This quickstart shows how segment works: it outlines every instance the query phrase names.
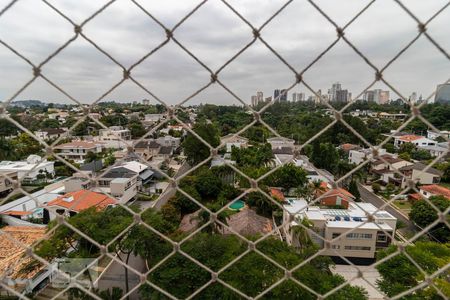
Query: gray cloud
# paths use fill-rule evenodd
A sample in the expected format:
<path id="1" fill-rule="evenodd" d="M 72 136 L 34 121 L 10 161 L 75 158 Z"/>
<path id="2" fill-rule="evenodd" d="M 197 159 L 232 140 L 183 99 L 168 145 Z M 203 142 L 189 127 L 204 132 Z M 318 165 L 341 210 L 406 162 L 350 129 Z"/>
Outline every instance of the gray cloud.
<path id="1" fill-rule="evenodd" d="M 210 0 L 175 31 L 174 36 L 212 70 L 216 70 L 253 39 L 251 29 L 220 1 Z M 127 68 L 166 39 L 164 30 L 130 1 L 118 0 L 84 27 L 82 31 Z M 336 39 L 336 30 L 307 0 L 293 2 L 261 31 L 262 37 L 298 71 L 303 69 Z M 20 0 L 0 18 L 0 38 L 34 62 L 39 63 L 74 34 L 71 24 L 38 0 Z M 78 100 L 85 103 L 94 101 L 121 79 L 122 69 L 80 37 L 42 68 L 43 73 Z M 346 29 L 346 37 L 378 67 L 382 67 L 417 34 L 417 23 L 393 1 L 379 0 Z M 210 81 L 209 73 L 172 41 L 133 70 L 133 76 L 162 100 L 172 104 L 181 101 Z M 245 101 L 249 102 L 250 96 L 260 89 L 269 97 L 274 89 L 288 87 L 295 77 L 261 42 L 257 41 L 219 74 L 220 79 Z M 450 77 L 450 61 L 422 36 L 410 49 L 386 70 L 385 77 L 406 96 L 414 92 L 428 96 L 437 85 Z M 339 81 L 355 95 L 362 91 L 374 78 L 374 71 L 342 40 L 305 73 L 305 80 L 315 89 L 327 90 L 333 82 Z M 0 100 L 8 99 L 32 76 L 30 67 L 1 45 L 0 50 Z M 145 8 L 169 28 L 178 23 L 199 1 L 139 1 Z M 241 1 L 233 0 L 231 4 L 257 28 L 283 5 L 284 1 L 254 0 Z M 317 0 L 317 4 L 340 26 L 344 26 L 368 1 L 351 0 L 347 1 Z M 52 3 L 78 24 L 85 19 L 106 1 L 88 1 L 53 0 Z M 70 103 L 67 98 L 42 80 L 38 80 L 16 98 Z M 429 33 L 450 53 L 450 8 L 429 23 Z M 151 97 L 130 81 L 106 96 L 104 100 L 129 101 Z M 191 100 L 188 104 L 203 102 L 238 104 L 237 100 L 218 86 L 213 86 Z M 404 4 L 424 22 L 447 2 L 411 0 Z M 308 91 L 301 84 L 293 91 Z M 0 0 L 0 8 L 10 1 Z M 376 87 L 387 88 L 378 82 Z"/>

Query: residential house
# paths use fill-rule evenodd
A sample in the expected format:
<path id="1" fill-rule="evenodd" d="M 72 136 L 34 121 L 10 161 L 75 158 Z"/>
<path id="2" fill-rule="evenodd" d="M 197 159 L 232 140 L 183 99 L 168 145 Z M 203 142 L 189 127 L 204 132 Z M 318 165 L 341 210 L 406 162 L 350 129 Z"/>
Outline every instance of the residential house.
<path id="1" fill-rule="evenodd" d="M 86 156 L 88 152 L 101 153 L 103 148 L 103 144 L 97 142 L 77 141 L 73 141 L 68 143 L 58 145 L 53 148 L 56 150 L 58 150 L 57 153 L 64 158 L 74 160 L 77 162 L 84 162 Z"/>
<path id="2" fill-rule="evenodd" d="M 373 160 L 373 150 L 369 148 L 365 148 L 367 149 L 352 149 L 348 151 L 348 159 L 350 163 L 357 164 L 357 165 L 362 163 L 368 159 Z M 383 155 L 387 154 L 386 149 L 380 148 L 382 149 L 378 149 L 378 155 Z M 392 156 L 394 155 L 390 154 L 388 154 Z"/>
<path id="3" fill-rule="evenodd" d="M 446 142 L 442 142 L 440 143 L 436 143 L 436 145 L 432 146 L 418 146 L 417 148 L 421 150 L 424 150 L 430 153 L 431 156 L 436 157 L 441 157 L 441 160 L 445 160 L 450 156 L 449 149 L 449 144 Z"/>
<path id="4" fill-rule="evenodd" d="M 50 211 L 50 217 L 52 220 L 55 216 L 54 213 L 61 215 L 69 217 L 74 215 L 84 210 L 94 207 L 100 210 L 105 208 L 109 206 L 114 206 L 117 202 L 113 199 L 104 194 L 99 193 L 88 190 L 78 190 L 80 191 L 70 192 L 65 194 L 51 201 L 47 204 L 46 209 Z"/>
<path id="5" fill-rule="evenodd" d="M 99 132 L 99 140 L 102 141 L 112 141 L 129 140 L 131 139 L 131 135 L 130 130 L 125 128 L 121 126 L 111 126 L 106 129 L 100 129 Z"/>
<path id="6" fill-rule="evenodd" d="M 434 184 L 439 183 L 443 172 L 432 167 L 427 169 L 427 165 L 419 162 L 415 162 L 417 163 L 400 168 L 400 172 L 405 176 L 394 181 L 394 182 L 401 185 L 402 188 L 405 188 L 407 185 L 407 179 L 413 180 L 417 184 Z"/>
<path id="7" fill-rule="evenodd" d="M 180 138 L 171 136 L 169 135 L 165 135 L 167 136 L 160 137 L 155 140 L 159 145 L 167 147 L 169 146 L 171 147 L 178 148 L 180 145 Z"/>
<path id="8" fill-rule="evenodd" d="M 394 147 L 398 148 L 403 144 L 410 143 L 416 146 L 432 146 L 436 145 L 436 141 L 428 139 L 428 138 L 422 136 L 414 135 L 404 135 L 400 136 L 394 136 Z"/>
<path id="9" fill-rule="evenodd" d="M 329 184 L 325 182 L 321 182 L 321 189 L 316 190 L 316 196 L 319 200 L 321 206 L 332 207 L 343 207 L 347 209 L 349 206 L 349 204 L 355 200 L 355 196 L 346 190 L 342 188 L 330 188 Z"/>
<path id="10" fill-rule="evenodd" d="M 44 128 L 46 129 L 41 129 L 37 131 L 34 132 L 34 133 L 38 138 L 46 141 L 51 140 L 55 140 L 67 132 L 65 131 L 68 131 L 62 128 Z"/>
<path id="11" fill-rule="evenodd" d="M 359 150 L 362 148 L 358 145 L 347 143 L 341 145 L 340 144 L 339 149 L 346 153 L 348 153 L 352 150 Z"/>
<path id="12" fill-rule="evenodd" d="M 151 159 L 152 159 L 152 157 L 158 154 L 160 150 L 161 147 L 162 146 L 153 140 L 143 140 L 139 142 L 134 146 L 134 152 L 147 161 Z"/>
<path id="13" fill-rule="evenodd" d="M 432 130 L 427 130 L 427 138 L 432 140 L 436 140 L 438 137 L 442 137 L 445 138 L 450 139 L 450 131 L 441 131 L 437 132 Z"/>
<path id="14" fill-rule="evenodd" d="M 294 146 L 295 140 L 287 138 L 281 137 L 275 137 L 271 138 L 268 138 L 267 141 L 272 147 L 272 149 L 275 149 L 285 147 L 294 148 Z"/>
<path id="15" fill-rule="evenodd" d="M 145 114 L 144 118 L 144 122 L 147 123 L 151 123 L 151 124 L 159 122 L 161 120 L 165 119 L 165 115 L 163 114 Z"/>
<path id="16" fill-rule="evenodd" d="M 421 195 L 422 196 L 427 199 L 428 199 L 433 196 L 443 196 L 450 200 L 450 189 L 440 185 L 434 184 L 430 184 L 432 185 L 423 185 L 419 187 L 419 191 Z"/>
<path id="17" fill-rule="evenodd" d="M 172 146 L 161 146 L 158 153 L 154 158 L 157 160 L 168 160 L 173 155 L 174 149 Z"/>
<path id="18" fill-rule="evenodd" d="M 0 172 L 17 172 L 17 176 L 19 180 L 28 182 L 33 181 L 39 179 L 39 175 L 54 176 L 54 162 L 43 159 L 37 155 L 31 155 L 24 161 L 4 161 L 0 162 Z"/>
<path id="19" fill-rule="evenodd" d="M 371 172 L 380 176 L 380 180 L 386 184 L 392 181 L 397 181 L 400 173 L 400 169 L 404 167 L 414 165 L 410 162 L 389 154 L 384 154 L 380 156 L 382 158 L 375 159 L 371 164 Z"/>
<path id="20" fill-rule="evenodd" d="M 309 206 L 305 200 L 301 199 L 288 199 L 288 203 L 284 205 L 283 218 L 284 230 L 286 234 L 287 242 L 297 247 L 301 246 L 293 229 L 307 219 L 311 224 L 310 228 L 314 233 L 309 232 L 311 240 L 317 244 L 322 250 L 321 254 L 331 256 L 341 256 L 349 258 L 370 259 L 375 259 L 377 250 L 384 249 L 390 245 L 395 234 L 397 219 L 386 211 L 381 210 L 369 203 L 362 203 L 350 202 L 348 208 L 344 209 L 336 209 L 322 208 L 315 206 Z M 330 243 L 325 243 L 324 240 L 334 240 Z M 346 233 L 351 230 L 351 233 Z"/>
<path id="21" fill-rule="evenodd" d="M 247 148 L 248 146 L 248 139 L 244 137 L 238 136 L 233 136 L 233 134 L 229 134 L 221 138 L 221 143 L 225 143 L 227 152 L 231 152 L 232 151 L 232 147 L 241 148 Z"/>

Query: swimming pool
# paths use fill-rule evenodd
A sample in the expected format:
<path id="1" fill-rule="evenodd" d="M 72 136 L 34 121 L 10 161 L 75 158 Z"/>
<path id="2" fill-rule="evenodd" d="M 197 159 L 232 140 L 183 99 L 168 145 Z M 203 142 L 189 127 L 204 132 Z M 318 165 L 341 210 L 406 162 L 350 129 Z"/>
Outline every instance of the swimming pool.
<path id="1" fill-rule="evenodd" d="M 240 200 L 236 200 L 236 201 L 229 205 L 229 209 L 234 210 L 238 210 L 242 209 L 245 205 L 244 201 Z"/>

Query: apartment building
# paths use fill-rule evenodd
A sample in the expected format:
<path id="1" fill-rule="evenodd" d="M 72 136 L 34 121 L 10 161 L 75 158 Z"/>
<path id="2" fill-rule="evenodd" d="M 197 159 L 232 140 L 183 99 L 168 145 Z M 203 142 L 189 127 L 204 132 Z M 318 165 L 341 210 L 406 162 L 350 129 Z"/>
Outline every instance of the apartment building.
<path id="1" fill-rule="evenodd" d="M 83 162 L 88 152 L 98 153 L 102 152 L 103 146 L 102 144 L 97 142 L 77 141 L 73 141 L 71 142 L 55 146 L 54 149 L 57 150 L 57 153 L 64 158 L 73 160 L 77 162 Z"/>
<path id="2" fill-rule="evenodd" d="M 317 244 L 323 250 L 322 255 L 333 256 L 340 256 L 351 258 L 374 259 L 378 250 L 388 247 L 392 241 L 392 237 L 395 233 L 397 219 L 385 210 L 377 211 L 376 207 L 369 203 L 360 203 L 350 202 L 347 209 L 332 209 L 325 207 L 311 206 L 307 209 L 307 202 L 302 199 L 289 198 L 284 206 L 283 221 L 287 225 L 284 229 L 287 234 L 287 241 L 294 246 L 300 246 L 294 230 L 292 229 L 306 219 L 310 222 L 311 226 L 310 228 L 314 233 L 309 232 L 311 240 Z M 373 220 L 369 220 L 369 215 L 373 215 Z M 325 243 L 325 239 L 329 241 L 334 240 L 330 243 Z"/>

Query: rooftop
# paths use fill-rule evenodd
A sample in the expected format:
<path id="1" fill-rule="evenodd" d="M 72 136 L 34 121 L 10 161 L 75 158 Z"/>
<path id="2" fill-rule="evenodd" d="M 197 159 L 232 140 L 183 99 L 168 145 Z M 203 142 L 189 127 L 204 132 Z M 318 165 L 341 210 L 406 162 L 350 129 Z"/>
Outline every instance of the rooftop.
<path id="1" fill-rule="evenodd" d="M 446 188 L 446 187 L 434 184 L 430 185 L 424 185 L 419 188 L 434 195 L 440 195 L 450 199 L 450 189 Z"/>
<path id="2" fill-rule="evenodd" d="M 424 138 L 426 137 L 415 135 L 404 135 L 400 137 L 397 139 L 407 142 L 409 142 Z"/>
<path id="3" fill-rule="evenodd" d="M 57 206 L 66 208 L 72 211 L 78 212 L 92 207 L 96 207 L 102 209 L 110 205 L 116 204 L 115 200 L 103 194 L 98 193 L 86 190 L 79 190 L 81 191 L 71 192 L 59 197 L 54 200 L 49 202 L 46 206 Z"/>
<path id="4" fill-rule="evenodd" d="M 2 232 L 7 233 L 0 235 L 0 271 L 9 273 L 9 277 L 16 278 L 20 276 L 25 276 L 28 278 L 32 277 L 41 269 L 39 268 L 25 274 L 19 271 L 24 267 L 24 263 L 31 261 L 31 257 L 24 256 L 26 249 L 19 246 L 20 245 L 9 238 L 13 238 L 25 246 L 29 246 L 38 240 L 44 237 L 47 228 L 42 228 L 23 226 L 7 226 L 2 228 Z M 10 268 L 9 272 L 6 271 Z"/>
<path id="5" fill-rule="evenodd" d="M 58 145 L 53 148 L 58 149 L 71 149 L 75 148 L 88 149 L 92 149 L 97 147 L 97 144 L 92 142 L 80 141 L 74 141 L 67 143 Z"/>

